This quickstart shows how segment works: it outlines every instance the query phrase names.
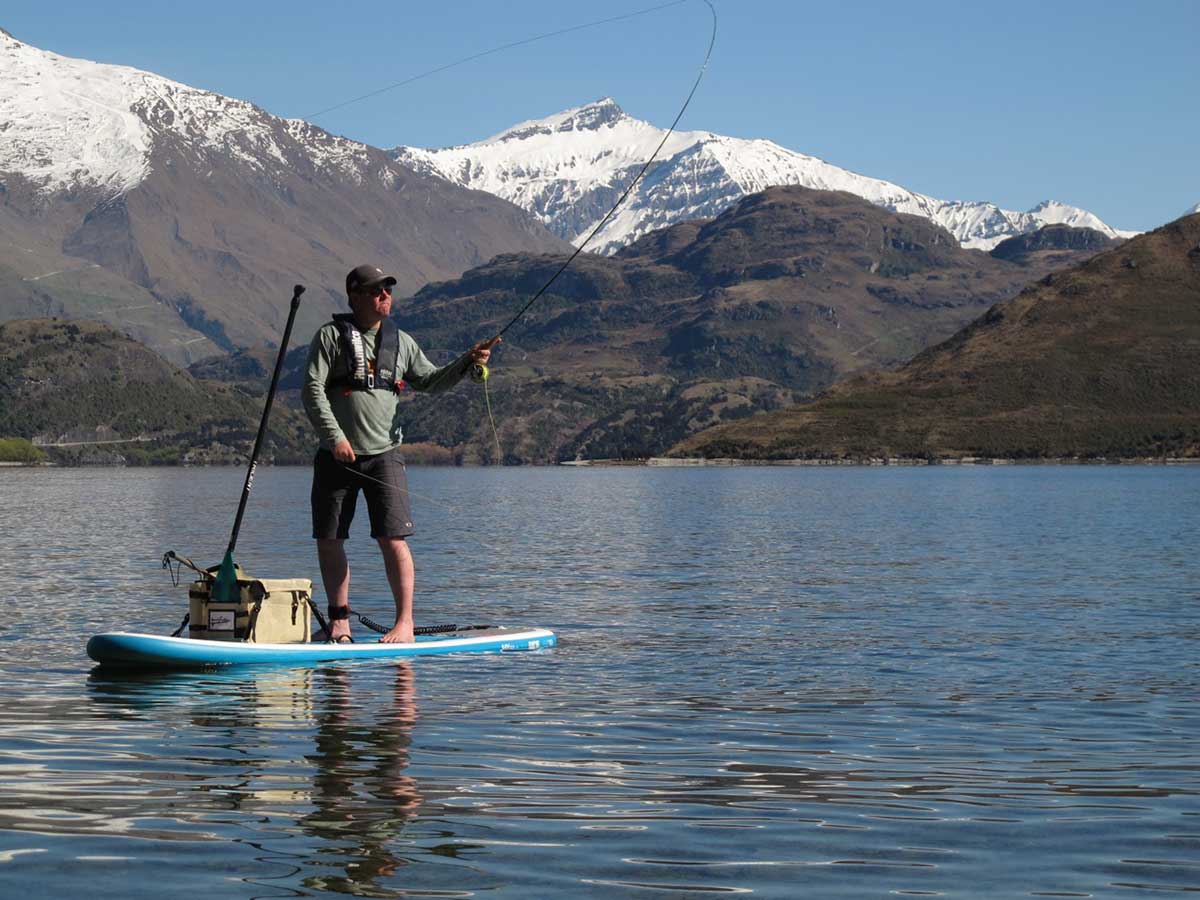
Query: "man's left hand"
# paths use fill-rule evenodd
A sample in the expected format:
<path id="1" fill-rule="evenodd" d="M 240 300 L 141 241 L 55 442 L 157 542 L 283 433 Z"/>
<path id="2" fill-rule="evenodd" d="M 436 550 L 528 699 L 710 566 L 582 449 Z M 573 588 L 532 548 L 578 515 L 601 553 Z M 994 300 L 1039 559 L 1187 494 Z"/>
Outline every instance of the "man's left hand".
<path id="1" fill-rule="evenodd" d="M 494 337 L 480 342 L 473 346 L 469 352 L 469 356 L 472 363 L 479 364 L 485 364 L 489 361 L 492 347 L 502 341 L 501 337 L 498 335 Z"/>

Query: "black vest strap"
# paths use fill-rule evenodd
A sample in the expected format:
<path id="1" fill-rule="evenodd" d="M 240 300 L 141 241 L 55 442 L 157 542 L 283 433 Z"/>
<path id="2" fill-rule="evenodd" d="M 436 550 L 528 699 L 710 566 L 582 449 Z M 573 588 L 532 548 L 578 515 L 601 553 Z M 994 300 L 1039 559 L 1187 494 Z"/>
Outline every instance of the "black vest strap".
<path id="1" fill-rule="evenodd" d="M 403 373 L 397 372 L 400 345 L 399 331 L 394 323 L 388 318 L 381 320 L 376 351 L 375 365 L 373 373 L 367 359 L 364 336 L 355 323 L 353 314 L 338 314 L 333 317 L 333 323 L 339 332 L 341 349 L 348 363 L 349 373 L 347 377 L 336 381 L 355 390 L 399 390 L 397 385 Z"/>

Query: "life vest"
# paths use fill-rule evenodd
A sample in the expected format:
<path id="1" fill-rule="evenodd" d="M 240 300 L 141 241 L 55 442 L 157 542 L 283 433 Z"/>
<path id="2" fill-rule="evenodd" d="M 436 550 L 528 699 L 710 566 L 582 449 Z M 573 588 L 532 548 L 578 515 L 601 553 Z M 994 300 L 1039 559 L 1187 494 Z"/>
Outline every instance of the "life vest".
<path id="1" fill-rule="evenodd" d="M 357 326 L 352 313 L 333 315 L 333 322 L 339 333 L 341 350 L 348 363 L 349 375 L 334 382 L 351 390 L 401 390 L 403 385 L 397 366 L 400 346 L 399 331 L 394 323 L 387 317 L 380 322 L 373 372 L 367 356 L 364 336 Z"/>

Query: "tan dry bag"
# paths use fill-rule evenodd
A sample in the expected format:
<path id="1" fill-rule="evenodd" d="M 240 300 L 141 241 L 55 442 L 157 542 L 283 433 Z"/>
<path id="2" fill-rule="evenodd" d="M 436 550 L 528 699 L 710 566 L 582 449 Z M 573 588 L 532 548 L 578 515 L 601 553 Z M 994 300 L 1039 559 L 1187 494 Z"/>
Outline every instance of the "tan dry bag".
<path id="1" fill-rule="evenodd" d="M 235 603 L 222 603 L 211 600 L 212 581 L 195 581 L 189 587 L 189 638 L 211 640 L 243 641 L 257 643 L 298 643 L 312 640 L 310 603 L 312 583 L 309 579 L 252 579 L 244 577 L 240 571 L 237 581 L 239 597 Z"/>

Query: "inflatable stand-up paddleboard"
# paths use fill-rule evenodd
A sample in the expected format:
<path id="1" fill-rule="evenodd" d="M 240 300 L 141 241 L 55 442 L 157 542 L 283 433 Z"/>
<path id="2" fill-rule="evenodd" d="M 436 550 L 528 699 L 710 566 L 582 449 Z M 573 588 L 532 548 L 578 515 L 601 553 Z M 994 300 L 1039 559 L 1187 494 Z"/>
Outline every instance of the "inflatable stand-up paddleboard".
<path id="1" fill-rule="evenodd" d="M 272 664 L 302 666 L 344 661 L 405 658 L 415 656 L 471 652 L 486 653 L 538 650 L 554 646 L 557 638 L 552 631 L 542 628 L 491 627 L 480 629 L 418 636 L 414 643 L 383 643 L 376 641 L 353 643 L 263 643 L 185 638 L 136 633 L 116 632 L 95 635 L 87 643 L 87 654 L 102 666 L 131 669 L 206 668 L 253 664 Z"/>

